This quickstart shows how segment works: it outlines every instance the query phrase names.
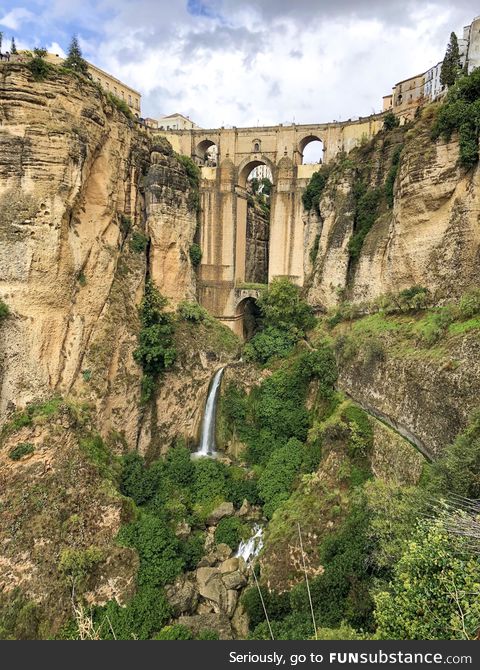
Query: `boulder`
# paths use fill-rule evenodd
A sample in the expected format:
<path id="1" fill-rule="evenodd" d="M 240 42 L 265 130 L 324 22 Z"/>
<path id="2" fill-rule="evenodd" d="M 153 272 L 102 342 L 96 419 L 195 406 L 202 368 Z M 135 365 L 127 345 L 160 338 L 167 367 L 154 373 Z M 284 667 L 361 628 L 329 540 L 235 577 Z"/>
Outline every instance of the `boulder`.
<path id="1" fill-rule="evenodd" d="M 233 503 L 229 502 L 224 502 L 214 509 L 208 518 L 206 522 L 208 526 L 216 525 L 222 518 L 233 516 L 234 512 L 234 508 Z"/>
<path id="2" fill-rule="evenodd" d="M 237 591 L 233 590 L 227 590 L 227 608 L 226 612 L 228 617 L 231 618 L 233 617 L 237 604 L 238 600 L 238 595 Z"/>
<path id="3" fill-rule="evenodd" d="M 174 616 L 178 616 L 184 613 L 191 613 L 195 612 L 198 601 L 199 595 L 195 584 L 187 580 L 181 578 L 171 585 L 167 585 L 165 588 L 167 598 L 172 608 Z"/>
<path id="4" fill-rule="evenodd" d="M 247 584 L 247 580 L 246 576 L 239 571 L 236 571 L 231 573 L 222 575 L 222 580 L 225 586 L 229 590 L 237 590 L 241 588 Z"/>
<path id="5" fill-rule="evenodd" d="M 209 567 L 203 567 L 197 569 L 196 575 L 199 594 L 213 603 L 214 608 L 217 613 L 226 612 L 228 606 L 227 599 L 227 589 L 223 583 L 221 573 L 217 568 Z"/>
<path id="6" fill-rule="evenodd" d="M 182 521 L 177 524 L 175 531 L 175 535 L 180 539 L 187 539 L 191 533 L 191 527 L 186 521 Z"/>
<path id="7" fill-rule="evenodd" d="M 222 574 L 226 574 L 237 571 L 239 568 L 239 559 L 234 557 L 228 559 L 224 561 L 220 564 L 219 569 Z"/>

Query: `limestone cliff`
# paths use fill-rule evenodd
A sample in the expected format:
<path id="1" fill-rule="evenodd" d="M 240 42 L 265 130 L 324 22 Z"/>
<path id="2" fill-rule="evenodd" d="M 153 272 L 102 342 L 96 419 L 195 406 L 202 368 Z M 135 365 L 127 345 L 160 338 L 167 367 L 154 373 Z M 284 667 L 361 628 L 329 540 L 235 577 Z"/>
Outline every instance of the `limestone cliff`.
<path id="1" fill-rule="evenodd" d="M 54 77 L 35 83 L 27 67 L 11 64 L 1 66 L 0 193 L 0 294 L 12 314 L 3 325 L 0 346 L 0 417 L 32 400 L 52 394 L 72 394 L 96 403 L 101 432 L 122 431 L 131 447 L 136 444 L 142 417 L 138 404 L 141 372 L 132 357 L 138 330 L 137 306 L 141 298 L 147 270 L 161 291 L 173 304 L 194 296 L 195 281 L 188 253 L 196 228 L 196 211 L 190 206 L 190 186 L 184 169 L 166 143 L 158 146 L 111 104 L 97 86 L 57 70 Z"/>
<path id="2" fill-rule="evenodd" d="M 248 282 L 264 284 L 268 283 L 268 270 L 269 222 L 269 211 L 263 208 L 252 198 L 252 202 L 249 202 L 247 209 L 246 246 L 246 258 L 245 281 Z"/>
<path id="3" fill-rule="evenodd" d="M 435 109 L 430 106 L 410 128 L 379 133 L 371 142 L 337 161 L 320 200 L 321 230 L 313 269 L 306 283 L 309 301 L 320 308 L 328 308 L 343 299 L 359 302 L 373 299 L 379 295 L 417 285 L 425 286 L 439 299 L 459 295 L 478 281 L 478 265 L 480 254 L 479 194 L 480 166 L 467 172 L 458 165 L 459 147 L 455 136 L 450 143 L 431 139 L 432 115 Z M 378 209 L 375 221 L 363 242 L 359 258 L 353 263 L 348 245 L 355 231 L 355 198 L 359 182 L 363 182 L 368 189 L 384 189 L 392 164 L 392 158 L 396 148 L 401 151 L 394 187 L 393 207 L 383 204 Z M 306 251 L 305 266 L 310 267 L 307 255 L 313 250 L 310 245 Z"/>

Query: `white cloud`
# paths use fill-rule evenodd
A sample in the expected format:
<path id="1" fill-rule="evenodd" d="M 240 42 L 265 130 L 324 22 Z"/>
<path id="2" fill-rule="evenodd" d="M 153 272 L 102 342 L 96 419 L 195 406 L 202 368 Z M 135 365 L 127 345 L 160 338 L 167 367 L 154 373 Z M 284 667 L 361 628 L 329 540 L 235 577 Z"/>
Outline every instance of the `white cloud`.
<path id="1" fill-rule="evenodd" d="M 18 30 L 25 21 L 33 18 L 34 14 L 29 10 L 25 8 L 21 7 L 19 8 L 15 8 L 4 15 L 0 20 L 0 24 L 12 30 Z"/>

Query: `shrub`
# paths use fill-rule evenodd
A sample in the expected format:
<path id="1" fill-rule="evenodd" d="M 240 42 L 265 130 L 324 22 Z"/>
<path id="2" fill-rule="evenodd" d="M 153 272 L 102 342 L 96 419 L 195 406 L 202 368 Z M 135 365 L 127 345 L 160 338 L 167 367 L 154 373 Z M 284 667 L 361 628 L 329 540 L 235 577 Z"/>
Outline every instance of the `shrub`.
<path id="1" fill-rule="evenodd" d="M 280 594 L 270 591 L 263 586 L 260 589 L 270 620 L 280 620 L 291 613 L 290 598 L 287 592 Z M 261 599 L 257 587 L 252 587 L 245 590 L 241 598 L 241 603 L 247 614 L 249 619 L 250 629 L 254 629 L 265 621 L 265 615 Z"/>
<path id="2" fill-rule="evenodd" d="M 0 299 L 0 323 L 8 317 L 10 313 L 8 306 Z"/>
<path id="3" fill-rule="evenodd" d="M 269 326 L 255 335 L 244 347 L 243 353 L 246 361 L 255 361 L 264 364 L 274 358 L 282 358 L 287 356 L 292 350 L 295 344 L 296 340 L 294 335 L 271 326 Z"/>
<path id="4" fill-rule="evenodd" d="M 453 444 L 445 449 L 440 458 L 428 466 L 426 472 L 426 485 L 429 491 L 435 495 L 446 495 L 452 493 L 462 497 L 476 499 L 480 498 L 480 410 L 473 415 L 469 425 L 465 431 L 459 435 Z"/>
<path id="5" fill-rule="evenodd" d="M 460 300 L 459 305 L 459 310 L 460 314 L 463 319 L 468 319 L 476 316 L 480 314 L 480 289 L 476 288 L 463 295 Z"/>
<path id="6" fill-rule="evenodd" d="M 8 455 L 10 459 L 16 461 L 21 460 L 24 456 L 32 454 L 34 451 L 34 445 L 30 443 L 20 443 L 10 450 Z"/>
<path id="7" fill-rule="evenodd" d="M 122 213 L 120 216 L 120 229 L 124 237 L 125 237 L 129 234 L 132 227 L 132 221 L 130 217 Z"/>
<path id="8" fill-rule="evenodd" d="M 287 278 L 275 278 L 266 290 L 263 290 L 257 302 L 265 319 L 265 326 L 270 326 L 287 333 L 299 339 L 304 336 L 305 332 L 313 327 L 315 323 L 311 306 L 300 297 L 300 289 Z"/>
<path id="9" fill-rule="evenodd" d="M 196 243 L 192 243 L 189 249 L 189 253 L 190 259 L 194 268 L 197 268 L 200 264 L 202 257 L 202 251 L 200 245 Z"/>
<path id="10" fill-rule="evenodd" d="M 480 68 L 475 68 L 471 74 L 458 79 L 448 92 L 446 99 L 439 111 L 432 132 L 433 138 L 437 139 L 440 135 L 448 142 L 455 131 L 459 133 L 459 154 L 460 164 L 467 169 L 473 167 L 478 161 L 479 156 L 478 149 L 478 144 L 480 129 Z"/>
<path id="11" fill-rule="evenodd" d="M 293 488 L 293 485 L 302 465 L 303 455 L 303 445 L 297 439 L 290 439 L 286 445 L 275 450 L 270 457 L 262 474 L 259 479 L 259 492 L 261 497 L 264 501 L 264 513 L 269 519 L 281 503 L 288 499 Z"/>
<path id="12" fill-rule="evenodd" d="M 399 145 L 401 146 L 396 147 L 392 155 L 391 166 L 386 179 L 384 188 L 388 206 L 391 208 L 393 207 L 394 199 L 394 186 L 400 164 L 400 156 L 404 145 Z"/>
<path id="13" fill-rule="evenodd" d="M 175 484 L 181 486 L 188 486 L 193 483 L 196 473 L 194 465 L 191 459 L 191 453 L 185 446 L 176 446 L 167 451 L 166 462 L 166 473 L 170 480 Z"/>
<path id="14" fill-rule="evenodd" d="M 149 238 L 143 234 L 135 230 L 132 235 L 130 242 L 130 249 L 136 253 L 144 253 L 146 249 L 148 244 Z"/>
<path id="15" fill-rule="evenodd" d="M 224 464 L 212 459 L 199 459 L 194 462 L 195 475 L 194 473 L 193 491 L 195 500 L 199 504 L 213 502 L 219 500 L 225 500 L 227 491 L 226 484 L 226 468 Z"/>
<path id="16" fill-rule="evenodd" d="M 63 550 L 60 555 L 58 566 L 59 571 L 63 574 L 70 586 L 77 591 L 85 587 L 87 578 L 96 565 L 103 560 L 104 556 L 103 551 L 97 547 L 92 546 L 87 549 L 80 549 L 68 548 Z"/>
<path id="17" fill-rule="evenodd" d="M 185 570 L 190 571 L 195 570 L 205 551 L 205 537 L 203 532 L 197 532 L 191 534 L 181 545 L 181 555 L 185 564 Z"/>
<path id="18" fill-rule="evenodd" d="M 190 630 L 184 626 L 180 624 L 175 624 L 164 627 L 158 634 L 154 636 L 153 640 L 190 640 L 194 638 Z"/>
<path id="19" fill-rule="evenodd" d="M 132 498 L 137 505 L 142 505 L 146 503 L 163 492 L 165 487 L 164 481 L 165 467 L 162 461 L 158 461 L 150 466 L 149 468 L 145 467 L 143 458 L 136 453 L 129 453 L 123 459 L 123 465 L 120 480 L 120 490 L 122 494 Z"/>
<path id="20" fill-rule="evenodd" d="M 238 517 L 230 517 L 221 519 L 215 531 L 215 542 L 218 544 L 226 544 L 234 551 L 237 549 L 242 538 L 242 534 L 244 530 L 244 526 Z"/>
<path id="21" fill-rule="evenodd" d="M 151 398 L 156 381 L 163 371 L 172 366 L 176 358 L 176 352 L 173 341 L 174 329 L 172 315 L 164 312 L 167 301 L 159 292 L 151 281 L 147 281 L 145 288 L 145 294 L 139 310 L 140 314 L 141 328 L 138 338 L 138 346 L 134 353 L 134 358 L 142 367 L 147 381 L 143 387 L 143 401 L 147 402 Z"/>
<path id="22" fill-rule="evenodd" d="M 361 182 L 358 182 L 354 188 L 355 194 L 355 207 L 353 233 L 348 245 L 349 254 L 352 261 L 358 261 L 365 238 L 372 227 L 378 215 L 378 210 L 382 194 L 381 188 L 369 189 Z"/>
<path id="23" fill-rule="evenodd" d="M 384 117 L 383 126 L 384 130 L 388 130 L 386 131 L 392 130 L 397 127 L 398 127 L 400 122 L 397 116 L 391 111 L 389 111 Z"/>
<path id="24" fill-rule="evenodd" d="M 39 638 L 39 630 L 41 622 L 41 613 L 40 608 L 34 601 L 28 600 L 18 587 L 14 587 L 11 591 L 0 596 L 0 640 L 33 640 Z"/>
<path id="25" fill-rule="evenodd" d="M 137 520 L 121 528 L 118 538 L 123 545 L 134 548 L 138 551 L 140 559 L 140 565 L 137 577 L 139 586 L 158 587 L 174 581 L 184 568 L 184 561 L 180 554 L 180 544 L 178 539 L 165 521 L 146 512 L 142 512 Z"/>
<path id="26" fill-rule="evenodd" d="M 95 626 L 100 628 L 103 639 L 135 640 L 146 640 L 151 639 L 152 635 L 163 628 L 171 617 L 171 609 L 163 590 L 150 586 L 145 586 L 138 589 L 136 594 L 126 607 L 122 607 L 114 600 L 110 601 L 103 607 L 95 608 L 94 619 Z"/>
<path id="27" fill-rule="evenodd" d="M 476 635 L 480 618 L 480 600 L 472 595 L 477 591 L 480 580 L 480 569 L 478 560 L 467 539 L 446 534 L 442 529 L 441 523 L 421 523 L 413 540 L 405 543 L 405 552 L 394 568 L 394 576 L 388 591 L 379 592 L 375 597 L 375 616 L 378 626 L 377 634 L 382 639 L 420 639 L 424 640 L 453 639 L 473 639 Z"/>
<path id="28" fill-rule="evenodd" d="M 188 301 L 184 301 L 179 304 L 177 309 L 178 313 L 182 319 L 196 323 L 201 322 L 208 321 L 210 316 L 207 310 L 202 307 L 197 303 Z"/>
<path id="29" fill-rule="evenodd" d="M 306 187 L 302 195 L 302 202 L 305 210 L 310 211 L 313 209 L 320 215 L 320 208 L 319 206 L 321 197 L 327 183 L 330 172 L 330 166 L 323 165 L 318 171 L 313 174 Z"/>
<path id="30" fill-rule="evenodd" d="M 107 91 L 106 96 L 107 100 L 111 103 L 111 105 L 126 116 L 129 120 L 133 120 L 133 115 L 127 103 L 123 99 L 119 98 L 112 93 Z"/>
<path id="31" fill-rule="evenodd" d="M 41 81 L 49 77 L 54 70 L 54 67 L 45 61 L 44 59 L 47 54 L 47 50 L 43 48 L 37 48 L 33 50 L 34 56 L 27 64 L 27 66 L 31 73 L 35 81 Z"/>

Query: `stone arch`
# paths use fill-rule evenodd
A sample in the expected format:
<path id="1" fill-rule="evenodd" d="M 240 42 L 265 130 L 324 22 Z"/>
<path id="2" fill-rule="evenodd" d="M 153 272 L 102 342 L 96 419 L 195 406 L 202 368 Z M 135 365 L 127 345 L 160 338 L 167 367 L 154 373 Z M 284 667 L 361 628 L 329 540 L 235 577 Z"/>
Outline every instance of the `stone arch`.
<path id="1" fill-rule="evenodd" d="M 318 157 L 319 160 L 311 161 L 314 162 L 323 162 L 323 153 L 325 150 L 324 141 L 317 135 L 310 134 L 301 139 L 298 144 L 298 150 L 300 154 L 303 164 L 304 162 L 304 155 L 306 147 L 314 142 L 320 142 L 319 149 L 320 153 Z"/>
<path id="2" fill-rule="evenodd" d="M 195 149 L 194 156 L 201 165 L 207 165 L 210 163 L 214 162 L 216 167 L 218 163 L 219 157 L 219 149 L 218 144 L 214 141 L 208 138 L 203 140 L 197 144 Z M 215 151 L 211 150 L 215 147 Z"/>
<path id="3" fill-rule="evenodd" d="M 273 184 L 275 183 L 276 177 L 276 171 L 274 163 L 271 160 L 264 156 L 258 159 L 251 156 L 244 159 L 240 164 L 238 168 L 238 185 L 244 188 L 246 187 L 248 177 L 253 169 L 261 165 L 266 165 L 271 171 Z"/>
<path id="4" fill-rule="evenodd" d="M 242 291 L 240 300 L 237 301 L 235 312 L 236 333 L 246 341 L 252 338 L 255 333 L 258 329 L 258 320 L 260 317 L 260 310 L 257 304 L 257 299 L 259 296 L 259 291 Z"/>

